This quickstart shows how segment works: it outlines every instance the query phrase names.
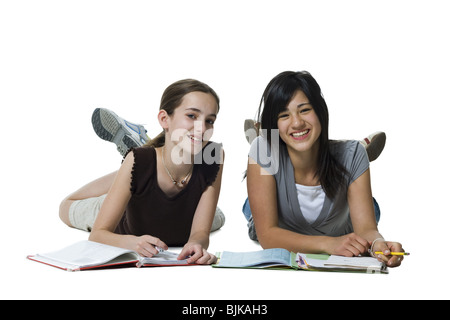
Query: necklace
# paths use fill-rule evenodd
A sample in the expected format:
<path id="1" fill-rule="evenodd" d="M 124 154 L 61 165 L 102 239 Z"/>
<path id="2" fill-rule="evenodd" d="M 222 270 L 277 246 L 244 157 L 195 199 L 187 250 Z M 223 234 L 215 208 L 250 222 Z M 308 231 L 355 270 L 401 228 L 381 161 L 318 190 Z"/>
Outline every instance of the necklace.
<path id="1" fill-rule="evenodd" d="M 165 146 L 163 146 L 162 155 L 162 159 L 163 165 L 168 175 L 172 181 L 173 184 L 180 188 L 184 187 L 185 184 L 191 174 L 193 169 L 193 164 L 191 167 L 189 170 L 189 171 L 185 177 L 180 181 L 179 182 L 175 180 L 169 171 L 165 163 L 165 156 L 164 158 L 165 152 Z"/>

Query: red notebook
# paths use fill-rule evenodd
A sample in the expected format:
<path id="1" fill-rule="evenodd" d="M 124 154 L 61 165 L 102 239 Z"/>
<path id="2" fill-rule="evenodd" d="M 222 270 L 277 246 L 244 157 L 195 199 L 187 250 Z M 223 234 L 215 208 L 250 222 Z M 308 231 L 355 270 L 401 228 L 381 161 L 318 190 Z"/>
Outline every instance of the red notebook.
<path id="1" fill-rule="evenodd" d="M 177 260 L 178 254 L 168 251 L 161 252 L 151 258 L 143 257 L 134 251 L 120 248 L 86 240 L 78 242 L 63 249 L 49 253 L 32 255 L 28 256 L 28 259 L 68 271 L 76 271 L 92 269 L 119 267 L 144 267 L 194 265 L 188 264 L 186 260 Z"/>

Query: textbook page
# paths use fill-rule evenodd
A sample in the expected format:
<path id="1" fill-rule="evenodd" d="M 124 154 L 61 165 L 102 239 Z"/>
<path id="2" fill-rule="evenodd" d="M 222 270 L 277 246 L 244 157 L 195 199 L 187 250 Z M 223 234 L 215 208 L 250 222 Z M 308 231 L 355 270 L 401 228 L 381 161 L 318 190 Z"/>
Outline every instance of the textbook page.
<path id="1" fill-rule="evenodd" d="M 348 257 L 333 255 L 313 254 L 309 254 L 297 253 L 297 261 L 300 268 L 307 269 L 319 269 L 324 270 L 328 269 L 343 270 L 366 271 L 370 273 L 373 272 L 380 272 L 387 273 L 386 267 L 384 263 L 379 261 L 375 258 L 371 257 Z"/>
<path id="2" fill-rule="evenodd" d="M 249 252 L 234 252 L 224 251 L 221 256 L 219 261 L 218 266 L 223 267 L 256 267 L 265 268 L 279 266 L 291 267 L 291 254 L 288 250 L 277 248 L 273 249 L 269 249 L 257 251 Z"/>
<path id="3" fill-rule="evenodd" d="M 366 267 L 364 268 L 373 267 L 382 267 L 383 263 L 372 257 L 352 257 L 336 256 L 332 255 L 325 263 L 325 266 L 330 266 L 353 267 Z"/>
<path id="4" fill-rule="evenodd" d="M 179 254 L 174 252 L 167 251 L 163 251 L 161 252 L 160 252 L 156 255 L 150 258 L 146 257 L 140 257 L 140 262 L 139 260 L 138 266 L 153 265 L 187 265 L 187 259 L 179 260 L 178 259 Z"/>
<path id="5" fill-rule="evenodd" d="M 98 243 L 86 240 L 87 241 L 81 241 L 60 250 L 43 254 L 37 254 L 36 257 L 41 257 L 45 258 L 68 265 L 84 267 L 99 265 L 103 264 L 117 257 L 128 253 L 132 254 L 131 260 L 138 260 L 137 254 L 130 250 L 120 248 Z"/>

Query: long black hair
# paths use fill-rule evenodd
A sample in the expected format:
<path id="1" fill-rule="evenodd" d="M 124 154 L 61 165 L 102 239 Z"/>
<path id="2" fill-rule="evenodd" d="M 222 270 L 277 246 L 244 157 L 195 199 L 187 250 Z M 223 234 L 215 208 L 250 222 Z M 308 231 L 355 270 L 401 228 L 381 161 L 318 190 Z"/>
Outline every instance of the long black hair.
<path id="1" fill-rule="evenodd" d="M 329 198 L 332 200 L 340 188 L 345 186 L 345 177 L 347 173 L 346 169 L 339 163 L 335 159 L 330 152 L 329 135 L 328 137 L 329 117 L 328 108 L 323 96 L 319 85 L 309 72 L 305 71 L 297 72 L 287 71 L 279 74 L 270 81 L 265 90 L 262 97 L 258 112 L 258 116 L 260 124 L 260 128 L 264 130 L 264 135 L 270 143 L 271 139 L 271 129 L 278 129 L 278 117 L 279 113 L 285 110 L 297 91 L 301 91 L 305 94 L 313 108 L 321 124 L 321 133 L 319 139 L 319 148 L 318 167 L 315 175 L 318 179 L 324 191 Z M 279 143 L 284 144 L 281 138 Z"/>

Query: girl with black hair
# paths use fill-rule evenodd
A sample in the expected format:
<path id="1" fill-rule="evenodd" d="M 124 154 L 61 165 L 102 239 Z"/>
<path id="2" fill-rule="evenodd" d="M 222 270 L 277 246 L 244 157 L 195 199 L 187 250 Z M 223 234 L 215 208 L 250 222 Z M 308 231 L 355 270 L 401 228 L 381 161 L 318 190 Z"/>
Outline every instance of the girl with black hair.
<path id="1" fill-rule="evenodd" d="M 262 131 L 261 135 L 253 141 L 249 154 L 247 174 L 248 201 L 244 207 L 249 219 L 249 234 L 251 238 L 259 241 L 263 248 L 284 248 L 294 252 L 313 253 L 322 253 L 349 256 L 378 252 L 385 253 L 376 257 L 391 267 L 399 266 L 403 258 L 399 256 L 390 256 L 390 252 L 403 252 L 402 244 L 396 242 L 386 241 L 378 231 L 379 209 L 371 194 L 369 161 L 366 151 L 359 141 L 333 141 L 328 138 L 328 129 L 329 119 L 327 106 L 317 82 L 308 72 L 294 72 L 288 71 L 280 74 L 271 80 L 264 92 L 259 110 L 259 120 Z"/>

